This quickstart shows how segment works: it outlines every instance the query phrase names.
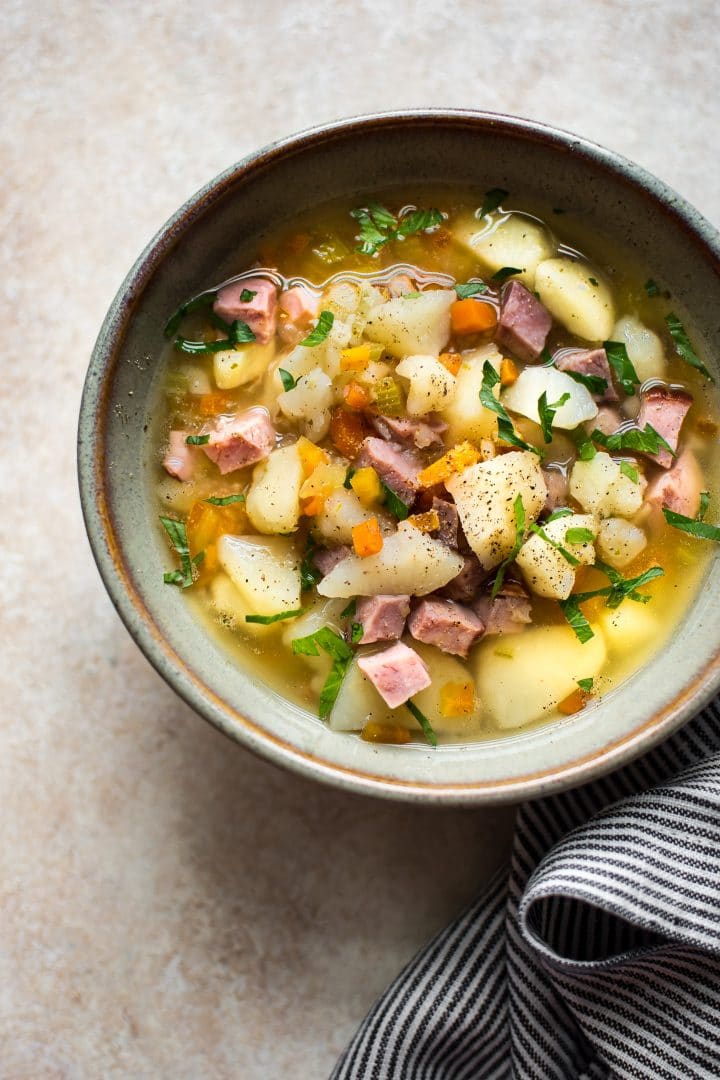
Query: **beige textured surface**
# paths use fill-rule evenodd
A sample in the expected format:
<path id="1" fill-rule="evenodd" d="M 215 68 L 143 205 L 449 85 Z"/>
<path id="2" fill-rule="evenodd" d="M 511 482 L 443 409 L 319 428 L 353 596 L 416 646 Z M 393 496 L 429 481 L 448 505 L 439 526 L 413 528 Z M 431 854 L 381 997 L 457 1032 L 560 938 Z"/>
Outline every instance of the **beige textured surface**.
<path id="1" fill-rule="evenodd" d="M 416 2 L 286 3 L 128 4 L 5 0 L 3 12 L 1 107 L 2 409 L 0 609 L 3 654 L 0 679 L 0 1071 L 1 1080 L 113 1078 L 322 1078 L 376 993 L 423 941 L 471 896 L 508 844 L 511 811 L 431 813 L 353 798 L 283 775 L 223 740 L 176 700 L 135 649 L 101 589 L 79 521 L 74 470 L 74 425 L 87 356 L 105 309 L 131 261 L 162 221 L 207 178 L 258 145 L 312 123 L 375 108 L 417 105 L 468 105 L 512 111 L 574 129 L 633 156 L 673 184 L 711 218 L 720 219 L 715 143 L 719 94 L 716 4 L 696 0 L 682 12 L 667 0 L 571 4 L 506 1 L 503 5 Z"/>

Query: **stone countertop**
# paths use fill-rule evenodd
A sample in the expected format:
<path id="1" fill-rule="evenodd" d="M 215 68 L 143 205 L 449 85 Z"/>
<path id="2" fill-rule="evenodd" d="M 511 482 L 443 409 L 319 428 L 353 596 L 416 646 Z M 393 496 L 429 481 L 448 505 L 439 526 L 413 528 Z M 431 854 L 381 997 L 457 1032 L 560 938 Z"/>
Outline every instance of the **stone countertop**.
<path id="1" fill-rule="evenodd" d="M 264 1080 L 269 1077 L 323 1078 L 376 994 L 420 945 L 470 899 L 507 852 L 512 810 L 434 812 L 351 797 L 280 772 L 224 740 L 183 705 L 145 662 L 116 617 L 92 563 L 79 512 L 74 461 L 76 415 L 87 358 L 102 317 L 127 268 L 155 230 L 204 181 L 257 146 L 306 126 L 358 112 L 409 106 L 472 106 L 534 117 L 578 132 L 633 157 L 676 187 L 712 219 L 720 221 L 720 194 L 713 167 L 720 85 L 715 53 L 716 5 L 700 0 L 683 10 L 666 0 L 568 5 L 560 2 L 440 6 L 422 0 L 354 5 L 210 2 L 206 5 L 6 2 L 2 94 L 2 410 L 0 613 L 3 647 L 0 690 L 0 1072 L 4 1080 L 94 1080 L 98 1077 Z"/>

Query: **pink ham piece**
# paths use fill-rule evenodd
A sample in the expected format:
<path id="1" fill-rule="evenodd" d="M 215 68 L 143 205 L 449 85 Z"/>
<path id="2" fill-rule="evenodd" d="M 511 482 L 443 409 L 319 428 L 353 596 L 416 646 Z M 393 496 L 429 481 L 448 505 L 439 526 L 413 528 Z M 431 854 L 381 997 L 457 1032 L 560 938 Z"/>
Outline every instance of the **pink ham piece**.
<path id="1" fill-rule="evenodd" d="M 693 452 L 686 449 L 678 457 L 671 469 L 656 476 L 649 484 L 645 496 L 645 501 L 650 505 L 660 508 L 664 506 L 677 513 L 693 518 L 698 514 L 700 506 L 700 498 L 704 483 L 701 469 Z"/>
<path id="2" fill-rule="evenodd" d="M 418 654 L 402 642 L 397 643 L 379 652 L 360 657 L 357 662 L 360 669 L 367 677 L 390 708 L 396 708 L 403 704 L 416 694 L 430 686 L 431 678 L 427 667 Z"/>
<path id="3" fill-rule="evenodd" d="M 387 286 L 391 297 L 395 298 L 406 294 L 406 293 L 416 291 L 416 285 L 407 273 L 400 273 L 391 278 Z"/>
<path id="4" fill-rule="evenodd" d="M 558 467 L 549 466 L 542 469 L 547 491 L 547 495 L 543 509 L 543 513 L 549 513 L 560 507 L 567 505 L 569 485 L 567 475 Z"/>
<path id="5" fill-rule="evenodd" d="M 537 360 L 545 346 L 547 337 L 552 325 L 552 316 L 535 296 L 518 281 L 512 281 L 504 290 L 501 297 L 501 311 L 496 334 L 496 341 L 516 354 L 522 360 L 530 362 Z"/>
<path id="6" fill-rule="evenodd" d="M 287 316 L 290 322 L 298 326 L 306 327 L 312 319 L 316 318 L 319 312 L 320 304 L 319 298 L 303 286 L 298 285 L 282 292 L 279 299 L 279 307 Z"/>
<path id="7" fill-rule="evenodd" d="M 440 421 L 426 421 L 407 418 L 397 418 L 374 415 L 370 415 L 369 419 L 375 429 L 381 437 L 387 440 L 395 439 L 405 447 L 412 446 L 422 449 L 435 445 L 443 445 L 443 437 L 448 425 Z"/>
<path id="8" fill-rule="evenodd" d="M 625 420 L 615 407 L 604 405 L 599 408 L 598 413 L 595 419 L 587 422 L 585 428 L 589 435 L 596 429 L 608 436 L 614 434 Z"/>
<path id="9" fill-rule="evenodd" d="M 258 343 L 265 344 L 274 336 L 277 320 L 277 287 L 273 282 L 263 278 L 249 278 L 230 283 L 219 290 L 213 305 L 214 313 L 229 324 L 237 320 L 245 322 L 253 332 Z M 240 298 L 245 290 L 255 293 L 249 300 L 244 301 Z"/>
<path id="10" fill-rule="evenodd" d="M 559 370 L 566 372 L 572 372 L 587 376 L 593 376 L 603 379 L 607 384 L 604 393 L 593 394 L 595 401 L 618 401 L 618 396 L 613 383 L 611 371 L 605 348 L 600 349 L 573 351 L 554 357 L 554 366 Z"/>
<path id="11" fill-rule="evenodd" d="M 354 620 L 363 626 L 362 644 L 369 644 L 381 641 L 397 640 L 401 637 L 410 608 L 410 597 L 406 595 L 375 595 L 377 596 L 358 598 Z"/>
<path id="12" fill-rule="evenodd" d="M 475 612 L 485 624 L 485 636 L 498 635 L 521 632 L 531 621 L 531 601 L 522 586 L 514 582 L 506 582 L 494 600 L 488 594 L 480 598 L 473 606 Z"/>
<path id="13" fill-rule="evenodd" d="M 463 569 L 441 591 L 444 597 L 462 603 L 468 603 L 474 599 L 480 587 L 486 579 L 488 575 L 474 554 L 469 553 L 463 555 L 464 561 Z"/>
<path id="14" fill-rule="evenodd" d="M 323 576 L 329 574 L 334 567 L 351 553 L 351 549 L 347 544 L 332 548 L 320 548 L 314 551 L 312 558 L 315 566 Z"/>
<path id="15" fill-rule="evenodd" d="M 421 461 L 410 451 L 405 450 L 397 444 L 373 437 L 369 437 L 364 441 L 362 450 L 356 462 L 356 467 L 372 466 L 376 471 L 383 482 L 407 505 L 411 505 L 419 488 L 418 476 L 423 467 Z"/>
<path id="16" fill-rule="evenodd" d="M 443 499 L 433 496 L 432 507 L 438 515 L 440 523 L 439 527 L 435 532 L 435 537 L 452 549 L 457 550 L 458 544 L 459 516 L 455 504 Z"/>
<path id="17" fill-rule="evenodd" d="M 682 389 L 661 385 L 651 387 L 641 395 L 641 406 L 636 422 L 642 431 L 648 423 L 666 441 L 673 451 L 677 450 L 679 437 L 683 422 L 694 400 L 692 395 Z M 661 448 L 657 454 L 647 456 L 665 469 L 670 468 L 674 459 L 668 450 Z"/>
<path id="18" fill-rule="evenodd" d="M 192 478 L 194 470 L 194 456 L 196 452 L 193 447 L 187 445 L 186 440 L 188 432 L 175 430 L 169 433 L 168 448 L 163 460 L 163 466 L 169 474 L 182 481 L 187 481 Z"/>
<path id="19" fill-rule="evenodd" d="M 413 638 L 424 643 L 432 645 L 445 652 L 466 658 L 471 647 L 484 633 L 484 624 L 471 609 L 449 600 L 430 598 L 421 601 L 413 611 L 408 620 L 408 629 Z"/>
<path id="20" fill-rule="evenodd" d="M 275 445 L 275 431 L 268 412 L 264 407 L 255 407 L 232 417 L 220 417 L 209 437 L 209 441 L 202 448 L 210 459 L 216 463 L 221 473 L 225 474 L 255 463 L 267 457 Z"/>

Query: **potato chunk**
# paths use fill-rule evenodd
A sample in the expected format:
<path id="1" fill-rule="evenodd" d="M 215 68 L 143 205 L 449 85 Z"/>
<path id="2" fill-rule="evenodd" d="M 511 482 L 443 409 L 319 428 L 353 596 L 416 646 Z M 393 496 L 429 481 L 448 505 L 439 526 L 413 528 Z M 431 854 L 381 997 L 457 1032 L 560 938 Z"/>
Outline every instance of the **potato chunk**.
<path id="1" fill-rule="evenodd" d="M 363 559 L 351 554 L 335 567 L 318 583 L 317 590 L 322 595 L 332 597 L 369 596 L 381 594 L 401 594 L 424 595 L 442 587 L 460 572 L 464 564 L 463 558 L 439 541 L 422 533 L 407 522 L 401 522 L 395 534 L 385 537 L 382 549 L 376 554 Z"/>
<path id="2" fill-rule="evenodd" d="M 558 257 L 541 262 L 536 270 L 535 287 L 542 302 L 555 318 L 571 332 L 588 341 L 602 341 L 609 338 L 614 324 L 615 317 L 613 297 L 609 285 L 599 272 L 587 263 L 565 257 Z"/>
<path id="3" fill-rule="evenodd" d="M 453 238 L 478 259 L 488 273 L 492 274 L 502 268 L 509 266 L 522 269 L 522 273 L 516 276 L 530 289 L 534 289 L 535 273 L 539 263 L 552 257 L 557 249 L 547 228 L 537 220 L 521 213 L 508 213 L 486 224 L 487 219 L 478 220 L 474 215 L 462 219 L 453 229 Z"/>
<path id="4" fill-rule="evenodd" d="M 277 537 L 269 538 L 223 535 L 218 542 L 217 549 L 220 563 L 252 613 L 266 615 L 299 608 L 301 587 L 298 557 L 291 539 Z"/>
<path id="5" fill-rule="evenodd" d="M 233 389 L 250 383 L 263 374 L 273 359 L 275 352 L 275 344 L 273 339 L 265 345 L 250 343 L 238 349 L 220 351 L 213 354 L 213 373 L 216 385 L 221 389 Z"/>
<path id="6" fill-rule="evenodd" d="M 456 379 L 444 365 L 433 356 L 415 355 L 407 357 L 397 364 L 396 373 L 410 381 L 410 387 L 407 399 L 407 412 L 412 416 L 422 416 L 435 411 L 440 411 L 452 402 L 455 395 Z"/>
<path id="7" fill-rule="evenodd" d="M 494 344 L 464 354 L 461 366 L 456 377 L 455 395 L 451 403 L 442 410 L 442 418 L 448 425 L 447 445 L 467 440 L 479 443 L 483 439 L 493 439 L 497 433 L 497 415 L 482 405 L 479 399 L 479 395 L 482 384 L 484 362 L 489 361 L 497 372 L 500 372 L 502 357 Z M 495 396 L 499 397 L 500 385 L 494 389 Z"/>
<path id="8" fill-rule="evenodd" d="M 522 371 L 515 382 L 502 395 L 502 401 L 506 408 L 540 423 L 538 404 L 540 396 L 545 392 L 547 404 L 551 405 L 560 400 L 567 393 L 570 398 L 556 411 L 553 421 L 553 427 L 568 430 L 574 429 L 582 422 L 595 418 L 598 413 L 598 408 L 589 391 L 565 373 L 552 367 L 536 366 L 526 368 Z"/>
<path id="9" fill-rule="evenodd" d="M 372 512 L 363 507 L 354 491 L 340 487 L 327 496 L 322 512 L 315 517 L 315 529 L 323 538 L 333 544 L 352 544 L 352 528 L 373 516 Z"/>
<path id="10" fill-rule="evenodd" d="M 331 379 L 322 369 L 316 368 L 300 378 L 294 388 L 279 394 L 277 401 L 281 412 L 290 419 L 302 421 L 303 432 L 309 438 L 317 441 L 327 433 L 330 422 L 330 410 L 333 403 L 333 392 Z"/>
<path id="11" fill-rule="evenodd" d="M 257 608 L 240 591 L 226 573 L 221 572 L 214 575 L 209 589 L 211 605 L 220 616 L 224 624 L 229 625 L 253 637 L 262 638 L 277 634 L 281 623 L 266 625 L 255 623 L 247 623 L 245 619 L 247 615 L 258 614 Z"/>
<path id="12" fill-rule="evenodd" d="M 615 516 L 632 517 L 641 507 L 646 483 L 645 478 L 640 474 L 637 483 L 621 472 L 621 464 L 604 452 L 599 452 L 589 461 L 576 460 L 572 470 L 569 488 L 571 496 L 587 511 L 600 517 L 607 518 Z"/>
<path id="13" fill-rule="evenodd" d="M 446 482 L 446 487 L 454 497 L 461 523 L 469 544 L 486 570 L 499 564 L 511 552 L 516 540 L 514 505 L 517 495 L 521 495 L 528 524 L 536 519 L 545 502 L 547 491 L 538 456 L 528 451 L 513 451 L 469 467 Z"/>
<path id="14" fill-rule="evenodd" d="M 644 549 L 647 545 L 647 537 L 642 529 L 622 518 L 613 517 L 605 520 L 600 524 L 597 541 L 597 551 L 602 560 L 617 569 L 622 569 L 633 561 Z"/>
<path id="15" fill-rule="evenodd" d="M 304 479 L 304 472 L 297 445 L 293 444 L 275 450 L 254 468 L 252 483 L 246 497 L 246 509 L 251 522 L 259 532 L 268 534 L 293 532 L 297 527 L 300 515 L 299 492 Z"/>
<path id="16" fill-rule="evenodd" d="M 537 534 L 532 534 L 522 546 L 516 561 L 529 587 L 535 594 L 552 599 L 567 599 L 575 585 L 576 569 L 558 549 Z M 596 559 L 593 540 L 571 542 L 566 538 L 570 529 L 586 529 L 594 539 L 599 525 L 593 515 L 565 515 L 543 525 L 543 530 L 550 540 L 560 545 L 582 565 L 592 565 Z"/>
<path id="17" fill-rule="evenodd" d="M 629 357 L 641 382 L 653 378 L 664 379 L 666 375 L 666 361 L 665 354 L 660 337 L 633 316 L 623 316 L 615 325 L 612 332 L 613 340 L 625 343 Z"/>
<path id="18" fill-rule="evenodd" d="M 403 296 L 392 299 L 371 309 L 365 325 L 365 335 L 369 340 L 382 344 L 391 355 L 400 358 L 416 354 L 438 355 L 450 337 L 450 306 L 457 299 L 454 290 L 431 290 L 409 299 Z"/>
<path id="19" fill-rule="evenodd" d="M 479 645 L 472 656 L 471 665 L 476 674 L 477 686 L 487 715 L 501 729 L 517 728 L 545 717 L 555 709 L 559 703 L 577 688 L 577 680 L 597 677 L 606 661 L 606 647 L 603 634 L 596 629 L 595 636 L 582 645 L 569 626 L 537 626 L 506 640 L 499 646 L 496 638 L 488 638 Z"/>

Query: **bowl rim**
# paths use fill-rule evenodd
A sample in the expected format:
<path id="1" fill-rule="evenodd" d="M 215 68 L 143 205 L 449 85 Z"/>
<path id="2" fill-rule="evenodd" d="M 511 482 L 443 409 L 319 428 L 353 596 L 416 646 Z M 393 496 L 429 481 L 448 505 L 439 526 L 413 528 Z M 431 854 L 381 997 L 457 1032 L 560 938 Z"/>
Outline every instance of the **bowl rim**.
<path id="1" fill-rule="evenodd" d="M 149 662 L 186 703 L 220 731 L 272 763 L 351 792 L 438 805 L 491 805 L 541 797 L 589 782 L 633 760 L 667 738 L 706 703 L 720 686 L 720 643 L 706 665 L 689 683 L 685 681 L 661 711 L 602 749 L 553 768 L 542 769 L 505 780 L 433 784 L 379 776 L 322 760 L 278 737 L 235 710 L 193 672 L 163 637 L 126 564 L 105 490 L 103 449 L 115 354 L 123 341 L 125 327 L 146 284 L 189 226 L 218 203 L 240 178 L 257 174 L 308 149 L 361 132 L 408 124 L 479 128 L 573 152 L 649 199 L 657 211 L 673 219 L 712 262 L 720 276 L 720 234 L 690 203 L 657 177 L 617 152 L 562 129 L 509 114 L 467 109 L 425 108 L 363 114 L 312 127 L 273 142 L 241 159 L 202 186 L 157 231 L 130 269 L 110 305 L 93 348 L 84 385 L 78 425 L 77 464 L 82 512 L 93 556 L 106 589 L 123 623 Z"/>

